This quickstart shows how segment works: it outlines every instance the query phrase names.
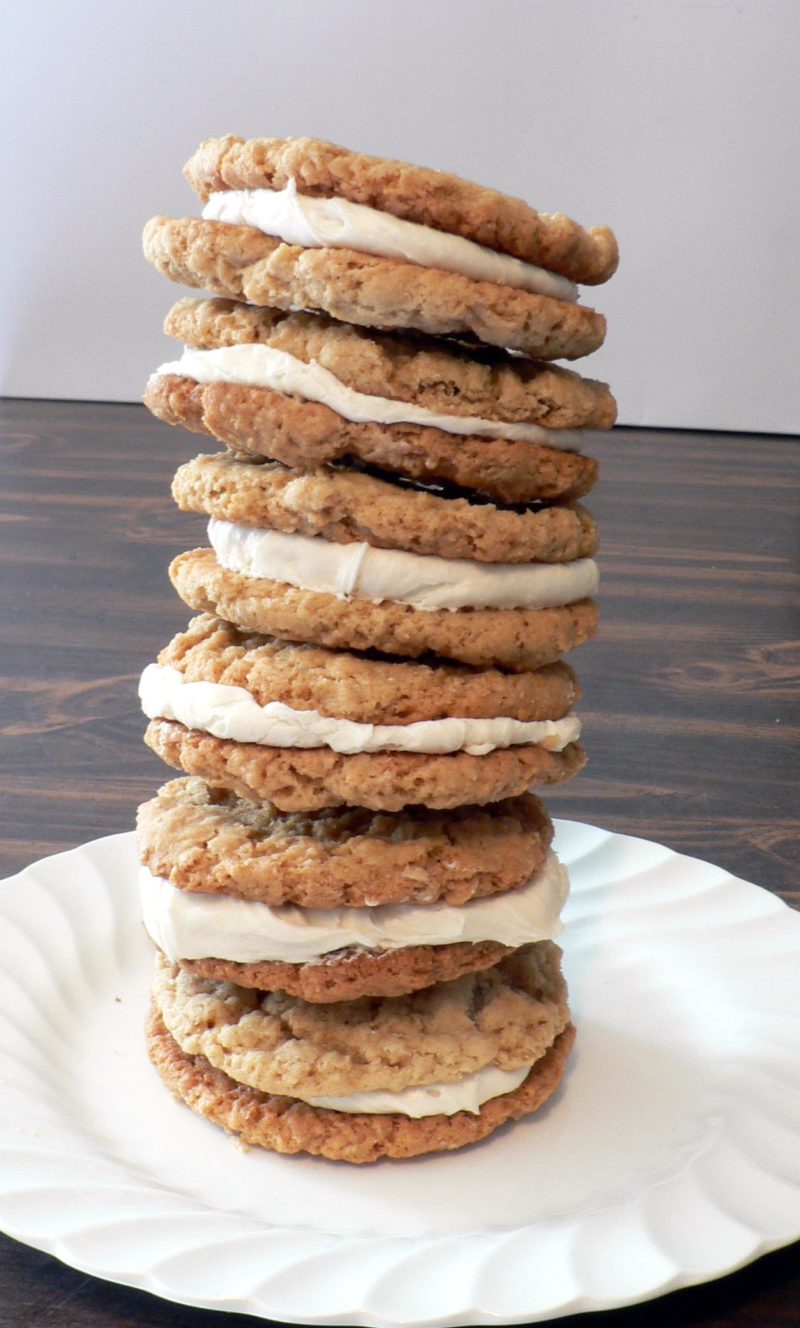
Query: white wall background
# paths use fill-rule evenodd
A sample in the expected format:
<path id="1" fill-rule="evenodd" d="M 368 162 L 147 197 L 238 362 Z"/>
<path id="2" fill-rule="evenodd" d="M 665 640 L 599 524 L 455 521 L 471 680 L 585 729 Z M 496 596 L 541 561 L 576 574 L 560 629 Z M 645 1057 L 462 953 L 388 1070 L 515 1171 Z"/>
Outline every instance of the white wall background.
<path id="1" fill-rule="evenodd" d="M 4 242 L 0 278 L 0 386 L 6 395 L 137 400 L 149 373 L 171 348 L 159 334 L 164 312 L 181 292 L 148 269 L 138 251 L 141 226 L 151 213 L 190 214 L 198 206 L 179 169 L 201 139 L 223 133 L 320 136 L 358 149 L 441 167 L 524 197 L 542 210 L 563 210 L 585 224 L 611 223 L 620 237 L 624 262 L 612 284 L 587 294 L 610 317 L 608 343 L 582 370 L 613 383 L 624 423 L 787 432 L 800 431 L 800 243 L 800 190 L 798 184 L 800 5 L 791 0 L 276 0 L 35 0 L 6 7 L 1 64 Z"/>

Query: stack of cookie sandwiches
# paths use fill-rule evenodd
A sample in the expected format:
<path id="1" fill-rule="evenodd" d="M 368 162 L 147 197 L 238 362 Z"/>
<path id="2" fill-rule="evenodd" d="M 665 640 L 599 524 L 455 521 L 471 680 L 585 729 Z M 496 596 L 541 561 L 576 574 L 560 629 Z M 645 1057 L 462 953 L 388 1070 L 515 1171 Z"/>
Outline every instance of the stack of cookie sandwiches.
<path id="1" fill-rule="evenodd" d="M 202 217 L 153 219 L 145 229 L 145 255 L 166 277 L 214 297 L 179 300 L 165 326 L 186 348 L 151 377 L 145 400 L 153 414 L 225 445 L 179 468 L 172 491 L 180 509 L 207 515 L 209 546 L 179 555 L 169 571 L 177 592 L 196 615 L 145 670 L 140 686 L 149 746 L 180 774 L 139 810 L 142 911 L 159 956 L 148 1033 L 151 1055 L 166 1084 L 193 1109 L 252 1144 L 356 1162 L 456 1148 L 536 1109 L 558 1086 L 574 1036 L 556 944 L 568 881 L 551 848 L 552 823 L 535 790 L 570 779 L 583 766 L 576 676 L 561 657 L 595 633 L 596 527 L 580 501 L 596 482 L 597 464 L 581 450 L 582 430 L 611 428 L 616 406 L 606 386 L 551 362 L 586 355 L 603 342 L 604 318 L 579 299 L 577 284 L 606 281 L 618 262 L 614 237 L 442 173 L 366 156 L 310 139 L 207 140 L 185 168 L 203 204 Z"/>

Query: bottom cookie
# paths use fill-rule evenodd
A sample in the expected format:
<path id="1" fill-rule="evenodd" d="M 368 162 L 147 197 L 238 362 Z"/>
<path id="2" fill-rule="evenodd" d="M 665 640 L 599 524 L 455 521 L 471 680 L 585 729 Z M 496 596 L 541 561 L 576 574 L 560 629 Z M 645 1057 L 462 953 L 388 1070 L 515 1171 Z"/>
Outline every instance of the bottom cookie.
<path id="1" fill-rule="evenodd" d="M 481 942 L 410 946 L 400 949 L 369 952 L 355 945 L 305 963 L 270 961 L 243 963 L 214 958 L 177 960 L 182 968 L 199 977 L 262 990 L 279 990 L 313 1003 L 327 1003 L 357 999 L 362 996 L 392 997 L 399 996 L 490 967 L 512 952 L 513 948 L 487 939 Z"/>
<path id="2" fill-rule="evenodd" d="M 398 1114 L 349 1113 L 307 1105 L 294 1098 L 271 1095 L 243 1086 L 210 1065 L 203 1055 L 186 1055 L 168 1032 L 156 1008 L 151 1009 L 147 1023 L 148 1048 L 153 1063 L 172 1094 L 202 1116 L 248 1143 L 286 1154 L 304 1153 L 357 1164 L 372 1162 L 384 1157 L 398 1159 L 460 1148 L 483 1139 L 506 1122 L 532 1113 L 545 1103 L 560 1084 L 575 1037 L 575 1029 L 569 1024 L 532 1068 L 519 1088 L 485 1102 L 477 1113 L 461 1111 L 451 1116 L 439 1115 L 414 1119 Z"/>

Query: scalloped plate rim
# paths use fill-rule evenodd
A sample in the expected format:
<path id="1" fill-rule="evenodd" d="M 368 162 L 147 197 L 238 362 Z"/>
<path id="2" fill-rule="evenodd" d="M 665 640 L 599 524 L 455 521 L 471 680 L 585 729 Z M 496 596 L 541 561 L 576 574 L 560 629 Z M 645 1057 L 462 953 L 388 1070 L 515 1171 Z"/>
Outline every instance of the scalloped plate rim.
<path id="1" fill-rule="evenodd" d="M 348 1308 L 330 1309 L 326 1315 L 295 1315 L 288 1319 L 283 1308 L 269 1305 L 267 1295 L 195 1297 L 168 1285 L 149 1269 L 104 1273 L 71 1247 L 70 1242 L 81 1235 L 81 1226 L 53 1238 L 30 1234 L 23 1224 L 17 1226 L 3 1214 L 4 1192 L 0 1175 L 0 1229 L 11 1238 L 54 1257 L 78 1271 L 109 1283 L 129 1287 L 177 1304 L 220 1312 L 244 1314 L 317 1328 L 336 1324 L 367 1328 L 458 1328 L 462 1325 L 514 1324 L 545 1321 L 579 1313 L 599 1312 L 644 1303 L 675 1291 L 722 1279 L 770 1253 L 789 1246 L 800 1237 L 800 1219 L 797 1234 L 777 1237 L 757 1236 L 750 1249 L 734 1261 L 714 1269 L 694 1272 L 679 1267 L 671 1274 L 634 1294 L 596 1298 L 579 1292 L 531 1315 L 530 1307 L 500 1314 L 484 1306 L 461 1304 L 445 1314 L 384 1317 L 368 1307 L 369 1291 Z M 330 1235 L 344 1245 L 400 1244 L 406 1253 L 410 1245 L 442 1244 L 464 1236 L 478 1237 L 487 1233 L 479 1230 L 443 1236 L 339 1235 L 314 1228 L 283 1228 L 266 1220 L 228 1211 L 227 1216 L 255 1231 L 294 1232 L 297 1236 Z M 594 841 L 587 853 L 577 852 L 576 864 L 602 846 L 619 841 L 649 850 L 655 847 L 665 850 L 663 861 L 678 859 L 687 864 L 714 865 L 695 857 L 672 850 L 658 840 L 616 833 L 593 824 L 556 818 L 556 832 L 590 831 Z M 13 876 L 0 880 L 0 887 L 12 887 L 39 866 L 82 860 L 80 856 L 97 848 L 114 850 L 130 844 L 134 833 L 130 831 L 101 837 L 34 861 Z M 712 892 L 730 883 L 746 886 L 763 906 L 763 914 L 786 912 L 788 916 L 800 916 L 775 893 L 719 868 L 721 876 L 709 886 Z M 159 1191 L 211 1215 L 225 1214 L 225 1210 L 186 1196 L 172 1186 L 160 1186 Z M 520 1225 L 501 1234 L 512 1236 L 530 1228 Z M 263 1270 L 262 1284 L 280 1269 Z M 0 892 L 0 915 L 4 899 Z M 609 1211 L 619 1206 L 611 1202 Z"/>
<path id="2" fill-rule="evenodd" d="M 222 1313 L 246 1315 L 267 1320 L 274 1325 L 289 1324 L 304 1328 L 387 1328 L 482 1328 L 502 1328 L 502 1326 L 546 1322 L 583 1313 L 598 1313 L 640 1305 L 676 1292 L 718 1281 L 743 1269 L 759 1259 L 795 1243 L 794 1239 L 759 1242 L 758 1247 L 738 1261 L 712 1274 L 685 1275 L 679 1271 L 651 1289 L 630 1297 L 614 1297 L 603 1300 L 581 1295 L 532 1317 L 528 1311 L 502 1316 L 477 1306 L 456 1310 L 450 1315 L 386 1318 L 358 1308 L 338 1311 L 324 1316 L 304 1316 L 290 1319 L 273 1317 L 262 1302 L 249 1298 L 238 1300 L 228 1297 L 217 1300 L 192 1298 L 161 1287 L 156 1279 L 147 1274 L 139 1278 L 133 1273 L 118 1275 L 103 1274 L 70 1253 L 59 1249 L 60 1240 L 48 1242 L 17 1236 L 1 1227 L 3 1233 L 29 1247 L 53 1257 L 76 1271 L 96 1278 L 100 1281 L 144 1292 L 156 1298 L 187 1307 Z M 385 1241 L 390 1237 L 374 1237 Z"/>

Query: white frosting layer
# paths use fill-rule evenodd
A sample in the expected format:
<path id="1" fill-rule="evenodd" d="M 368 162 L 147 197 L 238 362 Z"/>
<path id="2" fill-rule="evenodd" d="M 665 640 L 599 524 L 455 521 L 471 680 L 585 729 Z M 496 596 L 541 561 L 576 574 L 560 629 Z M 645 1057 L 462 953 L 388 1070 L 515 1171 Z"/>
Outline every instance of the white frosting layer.
<path id="1" fill-rule="evenodd" d="M 568 874 L 551 851 L 542 870 L 522 888 L 453 906 L 445 903 L 389 905 L 357 908 L 312 909 L 286 905 L 278 906 L 221 895 L 186 892 L 140 868 L 139 882 L 144 924 L 154 942 L 171 960 L 213 958 L 242 963 L 273 961 L 306 963 L 343 948 L 356 946 L 369 950 L 393 950 L 415 945 L 441 945 L 492 940 L 512 947 L 557 937 L 563 929 L 559 918 L 569 890 Z"/>
<path id="2" fill-rule="evenodd" d="M 507 423 L 475 417 L 442 414 L 411 403 L 361 393 L 349 387 L 315 360 L 305 362 L 280 349 L 259 344 L 245 344 L 209 350 L 185 349 L 180 359 L 161 364 L 156 375 L 175 374 L 200 383 L 225 382 L 273 390 L 287 396 L 294 395 L 329 407 L 342 417 L 356 423 L 371 422 L 385 424 L 407 423 L 436 428 L 452 434 L 527 441 L 569 451 L 581 451 L 582 430 L 549 430 L 533 423 Z"/>
<path id="3" fill-rule="evenodd" d="M 303 1099 L 310 1105 L 345 1112 L 379 1114 L 397 1113 L 417 1119 L 435 1115 L 452 1115 L 459 1111 L 477 1114 L 481 1105 L 488 1100 L 512 1091 L 524 1081 L 532 1067 L 527 1066 L 514 1070 L 502 1070 L 494 1066 L 488 1066 L 457 1081 L 410 1088 L 394 1093 L 385 1090 L 356 1093 L 341 1097 L 307 1097 Z"/>
<path id="4" fill-rule="evenodd" d="M 246 689 L 236 686 L 187 679 L 182 672 L 170 666 L 149 664 L 142 673 L 138 692 L 147 718 L 172 720 L 222 739 L 283 748 L 330 748 L 342 754 L 387 751 L 439 754 L 463 751 L 479 756 L 497 749 L 523 744 L 536 744 L 557 752 L 580 737 L 581 722 L 573 716 L 554 721 L 521 721 L 506 717 L 482 719 L 450 717 L 401 725 L 376 725 L 323 715 L 316 710 L 297 710 L 275 700 L 262 706 Z"/>
<path id="5" fill-rule="evenodd" d="M 596 593 L 599 578 L 596 562 L 587 558 L 561 564 L 491 564 L 462 559 L 448 559 L 374 547 L 364 543 L 338 544 L 321 538 L 243 526 L 211 518 L 208 527 L 209 538 L 221 567 L 246 576 L 274 580 L 303 589 L 376 602 L 393 599 L 423 610 L 474 608 L 542 608 L 569 604 Z"/>
<path id="6" fill-rule="evenodd" d="M 212 193 L 202 213 L 204 219 L 251 226 L 293 245 L 342 248 L 459 273 L 474 280 L 488 281 L 571 302 L 577 300 L 577 286 L 567 278 L 511 256 L 493 250 L 465 238 L 393 216 L 385 212 L 339 198 L 321 198 L 299 194 L 293 179 L 284 190 L 234 190 Z"/>

